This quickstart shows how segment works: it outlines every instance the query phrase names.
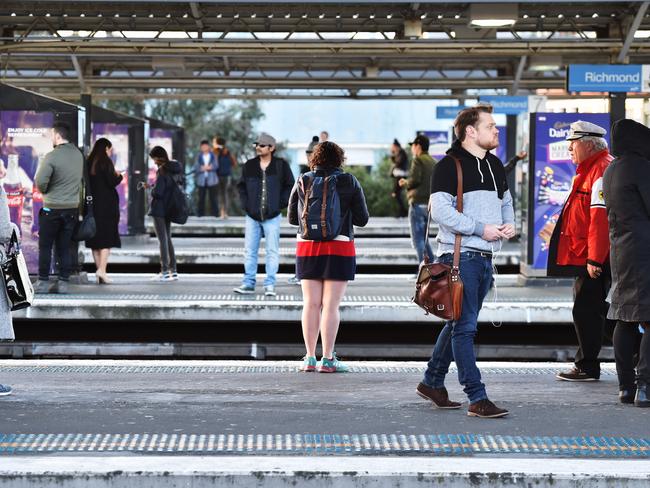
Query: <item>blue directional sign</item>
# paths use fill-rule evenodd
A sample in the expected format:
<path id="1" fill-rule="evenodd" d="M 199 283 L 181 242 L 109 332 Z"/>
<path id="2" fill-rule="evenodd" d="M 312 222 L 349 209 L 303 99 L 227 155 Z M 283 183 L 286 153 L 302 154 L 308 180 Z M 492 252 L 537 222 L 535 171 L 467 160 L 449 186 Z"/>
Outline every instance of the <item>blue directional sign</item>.
<path id="1" fill-rule="evenodd" d="M 479 101 L 491 104 L 493 107 L 495 113 L 501 113 L 509 115 L 519 115 L 517 114 L 528 112 L 528 96 L 481 96 Z"/>
<path id="2" fill-rule="evenodd" d="M 436 119 L 455 119 L 458 114 L 458 112 L 466 108 L 466 106 L 438 106 L 436 109 Z"/>
<path id="3" fill-rule="evenodd" d="M 606 92 L 640 92 L 643 88 L 643 84 L 642 65 L 569 65 L 568 72 L 567 87 L 568 91 L 577 92 L 583 91 Z"/>

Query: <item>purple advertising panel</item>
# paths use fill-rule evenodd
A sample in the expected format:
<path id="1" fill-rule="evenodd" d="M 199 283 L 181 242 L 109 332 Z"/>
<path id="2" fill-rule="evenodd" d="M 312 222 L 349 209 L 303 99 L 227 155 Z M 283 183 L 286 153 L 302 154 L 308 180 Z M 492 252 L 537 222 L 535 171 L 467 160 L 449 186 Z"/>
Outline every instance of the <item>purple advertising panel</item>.
<path id="1" fill-rule="evenodd" d="M 568 149 L 569 143 L 566 139 L 570 124 L 578 120 L 588 121 L 609 129 L 609 114 L 538 113 L 531 115 L 531 132 L 534 151 L 530 177 L 532 179 L 529 206 L 529 255 L 528 259 L 533 269 L 545 269 L 547 265 L 549 242 L 563 205 L 570 192 L 575 174 L 575 165 L 572 163 Z M 605 138 L 609 140 L 609 132 Z"/>
<path id="2" fill-rule="evenodd" d="M 450 134 L 449 130 L 432 130 L 430 131 L 418 131 L 417 134 L 426 136 L 430 140 L 429 154 L 437 160 L 442 159 L 451 145 Z"/>
<path id="3" fill-rule="evenodd" d="M 162 146 L 166 151 L 171 159 L 176 159 L 178 156 L 173 153 L 173 138 L 174 130 L 155 128 L 150 128 L 149 135 L 149 144 L 148 153 L 154 146 Z M 148 158 L 148 175 L 147 182 L 152 185 L 155 183 L 157 167 L 151 158 L 147 156 Z"/>
<path id="4" fill-rule="evenodd" d="M 117 188 L 119 199 L 120 219 L 118 228 L 120 235 L 126 235 L 128 230 L 128 179 L 129 157 L 129 126 L 124 124 L 110 123 L 92 123 L 92 143 L 94 144 L 97 139 L 102 138 L 108 139 L 112 145 L 112 158 L 116 171 L 123 174 L 123 180 Z"/>
<path id="5" fill-rule="evenodd" d="M 499 144 L 497 148 L 493 152 L 502 162 L 505 165 L 507 162 L 507 128 L 504 126 L 496 126 L 499 132 L 498 136 Z"/>
<path id="6" fill-rule="evenodd" d="M 28 268 L 30 273 L 36 274 L 38 270 L 38 214 L 43 205 L 43 195 L 34 187 L 33 180 L 40 158 L 53 149 L 51 134 L 50 130 L 54 120 L 54 114 L 50 112 L 22 111 L 0 111 L 0 162 L 1 166 L 0 175 L 4 175 L 1 181 L 7 195 L 11 221 L 20 228 L 22 239 L 21 244 Z"/>

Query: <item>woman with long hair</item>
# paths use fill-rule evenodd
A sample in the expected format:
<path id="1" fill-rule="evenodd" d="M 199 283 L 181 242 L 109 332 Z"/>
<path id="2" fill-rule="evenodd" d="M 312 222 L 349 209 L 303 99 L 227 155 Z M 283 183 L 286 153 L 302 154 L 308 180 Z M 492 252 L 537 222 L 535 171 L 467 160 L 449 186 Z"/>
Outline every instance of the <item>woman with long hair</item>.
<path id="1" fill-rule="evenodd" d="M 92 250 L 93 257 L 96 267 L 96 280 L 98 284 L 108 284 L 112 283 L 107 274 L 107 266 L 111 248 L 121 248 L 121 241 L 118 229 L 120 215 L 119 204 L 119 198 L 116 188 L 122 181 L 123 175 L 117 172 L 111 158 L 113 150 L 111 142 L 105 138 L 99 138 L 95 143 L 87 161 L 87 167 L 91 193 L 93 197 L 93 207 L 97 230 L 95 236 L 85 241 L 85 245 Z"/>
<path id="2" fill-rule="evenodd" d="M 341 168 L 345 160 L 344 151 L 333 142 L 325 141 L 315 146 L 309 162 L 310 170 L 298 179 L 290 197 L 288 216 L 290 224 L 301 226 L 297 239 L 296 262 L 296 273 L 302 287 L 303 295 L 302 328 L 306 351 L 301 370 L 305 372 L 318 371 L 323 373 L 346 372 L 349 368 L 336 357 L 334 348 L 340 321 L 339 307 L 349 281 L 354 279 L 356 268 L 353 225 L 364 227 L 369 218 L 365 197 L 359 182 L 353 175 L 343 172 Z M 340 204 L 340 229 L 334 239 L 323 241 L 310 240 L 300 237 L 307 235 L 302 218 L 305 205 L 309 205 L 310 186 L 316 177 L 333 177 Z M 322 343 L 322 359 L 317 364 L 315 351 L 320 332 Z"/>
<path id="3" fill-rule="evenodd" d="M 183 169 L 180 163 L 174 160 L 170 160 L 166 150 L 160 146 L 154 146 L 149 154 L 158 168 L 156 175 L 156 180 L 151 193 L 151 202 L 149 214 L 153 219 L 155 232 L 159 241 L 161 270 L 160 274 L 154 276 L 153 280 L 163 282 L 174 281 L 178 279 L 175 254 L 171 236 L 171 226 L 170 203 L 172 198 L 173 188 L 179 178 L 182 178 Z"/>

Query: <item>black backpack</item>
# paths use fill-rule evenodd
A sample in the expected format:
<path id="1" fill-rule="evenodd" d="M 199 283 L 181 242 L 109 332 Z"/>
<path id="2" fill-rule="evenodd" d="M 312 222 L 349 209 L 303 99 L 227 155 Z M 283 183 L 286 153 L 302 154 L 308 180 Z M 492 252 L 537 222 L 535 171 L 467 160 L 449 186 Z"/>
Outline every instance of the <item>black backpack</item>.
<path id="1" fill-rule="evenodd" d="M 332 175 L 318 176 L 313 172 L 306 173 L 300 180 L 304 196 L 301 214 L 302 232 L 301 237 L 306 240 L 319 241 L 327 241 L 332 240 L 339 234 L 342 223 L 340 201 L 337 189 L 337 176 L 343 173 L 336 170 Z"/>
<path id="2" fill-rule="evenodd" d="M 184 224 L 187 222 L 190 211 L 189 212 L 190 207 L 188 199 L 184 191 L 184 178 L 182 174 L 177 175 L 172 175 L 169 177 L 172 184 L 171 187 L 171 192 L 169 200 L 169 205 L 167 210 L 167 214 L 171 222 L 178 224 Z"/>

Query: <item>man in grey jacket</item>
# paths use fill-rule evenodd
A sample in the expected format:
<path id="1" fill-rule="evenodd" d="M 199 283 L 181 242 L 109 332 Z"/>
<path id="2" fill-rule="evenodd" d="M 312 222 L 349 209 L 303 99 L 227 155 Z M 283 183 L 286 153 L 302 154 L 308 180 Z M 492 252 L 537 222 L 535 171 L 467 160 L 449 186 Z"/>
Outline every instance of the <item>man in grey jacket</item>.
<path id="1" fill-rule="evenodd" d="M 473 347 L 477 328 L 477 319 L 484 299 L 492 284 L 492 255 L 501 249 L 501 241 L 515 236 L 513 205 L 502 162 L 489 151 L 498 146 L 498 130 L 491 114 L 491 106 L 478 106 L 462 110 L 454 122 L 454 128 L 457 138 L 445 157 L 436 166 L 432 177 L 430 203 L 432 220 L 439 225 L 437 254 L 439 262 L 452 265 L 455 237 L 461 234 L 460 274 L 464 287 L 460 320 L 447 322 L 439 336 L 423 379 L 416 389 L 418 395 L 433 402 L 436 407 L 449 409 L 460 408 L 460 403 L 449 400 L 444 382 L 451 360 L 456 362 L 459 380 L 469 400 L 468 415 L 484 418 L 502 417 L 508 414 L 507 410 L 499 408 L 489 400 L 477 366 Z M 456 159 L 460 162 L 463 180 L 463 213 L 456 210 L 457 180 Z"/>
<path id="2" fill-rule="evenodd" d="M 34 180 L 35 185 L 43 195 L 44 205 L 39 214 L 39 280 L 35 287 L 35 293 L 66 293 L 71 269 L 71 258 L 70 251 L 71 241 L 78 216 L 80 189 L 83 173 L 84 158 L 79 149 L 69 141 L 71 128 L 63 122 L 55 122 L 52 131 L 54 149 L 43 157 L 38 166 Z M 59 280 L 49 285 L 49 276 L 51 267 L 52 249 L 55 243 L 59 265 Z"/>

